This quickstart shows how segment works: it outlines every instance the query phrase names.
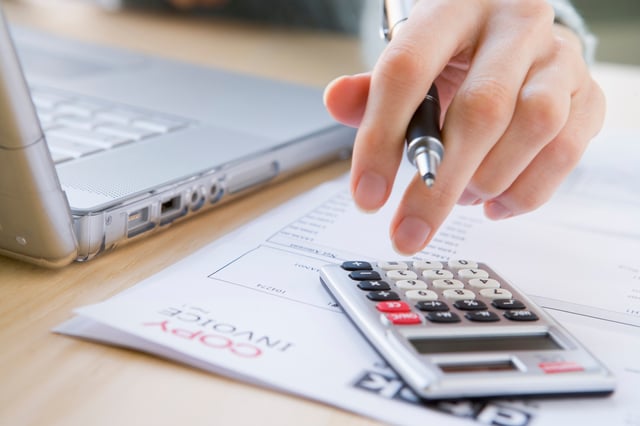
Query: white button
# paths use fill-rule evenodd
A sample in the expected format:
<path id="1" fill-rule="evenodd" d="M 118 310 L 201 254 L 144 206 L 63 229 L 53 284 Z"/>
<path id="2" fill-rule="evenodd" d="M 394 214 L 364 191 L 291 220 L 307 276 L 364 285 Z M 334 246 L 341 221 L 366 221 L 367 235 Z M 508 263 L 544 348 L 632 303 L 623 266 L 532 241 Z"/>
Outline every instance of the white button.
<path id="1" fill-rule="evenodd" d="M 475 299 L 475 294 L 473 291 L 466 289 L 449 289 L 443 291 L 443 296 L 450 300 L 470 300 Z"/>
<path id="2" fill-rule="evenodd" d="M 484 297 L 491 299 L 508 299 L 512 298 L 512 293 L 505 289 L 501 288 L 489 288 L 480 290 L 480 294 Z"/>
<path id="3" fill-rule="evenodd" d="M 462 259 L 451 259 L 448 263 L 449 267 L 453 269 L 462 269 L 477 268 L 478 264 L 474 261 Z"/>
<path id="4" fill-rule="evenodd" d="M 401 280 L 396 282 L 396 286 L 401 289 L 406 290 L 422 289 L 426 289 L 427 288 L 427 284 L 423 281 L 419 280 Z"/>
<path id="5" fill-rule="evenodd" d="M 412 266 L 416 269 L 421 270 L 442 269 L 444 265 L 440 262 L 436 261 L 414 261 Z"/>
<path id="6" fill-rule="evenodd" d="M 458 276 L 461 278 L 467 279 L 476 278 L 488 278 L 489 276 L 488 272 L 484 270 L 480 269 L 470 268 L 472 269 L 460 269 L 458 272 Z"/>
<path id="7" fill-rule="evenodd" d="M 386 273 L 387 277 L 394 280 L 414 280 L 418 278 L 417 274 L 414 272 L 410 270 L 391 270 Z"/>
<path id="8" fill-rule="evenodd" d="M 405 293 L 405 295 L 408 299 L 416 301 L 434 301 L 438 299 L 437 293 L 431 290 L 410 290 Z"/>
<path id="9" fill-rule="evenodd" d="M 436 270 L 425 270 L 421 273 L 424 278 L 436 280 L 434 279 L 452 279 L 454 274 L 450 271 L 443 269 L 438 269 Z"/>
<path id="10" fill-rule="evenodd" d="M 434 288 L 441 289 L 460 289 L 464 288 L 464 284 L 461 281 L 453 279 L 441 279 L 437 280 L 434 280 L 433 283 Z"/>
<path id="11" fill-rule="evenodd" d="M 500 287 L 500 283 L 496 280 L 491 278 L 475 278 L 469 280 L 469 285 L 475 288 L 486 289 L 494 288 L 498 288 Z"/>
<path id="12" fill-rule="evenodd" d="M 408 269 L 408 265 L 404 262 L 400 262 L 390 261 L 388 262 L 378 262 L 377 266 L 383 270 L 387 271 L 390 270 L 404 270 Z"/>

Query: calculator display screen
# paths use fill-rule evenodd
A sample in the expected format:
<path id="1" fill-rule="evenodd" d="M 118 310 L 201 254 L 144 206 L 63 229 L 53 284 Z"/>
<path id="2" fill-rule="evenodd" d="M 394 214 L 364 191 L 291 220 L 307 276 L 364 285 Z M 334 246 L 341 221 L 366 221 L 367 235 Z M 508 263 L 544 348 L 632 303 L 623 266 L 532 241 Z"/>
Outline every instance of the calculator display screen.
<path id="1" fill-rule="evenodd" d="M 538 335 L 514 336 L 488 336 L 469 338 L 470 337 L 460 338 L 453 337 L 445 338 L 432 338 L 410 339 L 408 340 L 420 354 L 453 353 L 480 352 L 532 351 L 547 350 L 558 350 L 563 348 L 548 334 L 540 334 Z"/>

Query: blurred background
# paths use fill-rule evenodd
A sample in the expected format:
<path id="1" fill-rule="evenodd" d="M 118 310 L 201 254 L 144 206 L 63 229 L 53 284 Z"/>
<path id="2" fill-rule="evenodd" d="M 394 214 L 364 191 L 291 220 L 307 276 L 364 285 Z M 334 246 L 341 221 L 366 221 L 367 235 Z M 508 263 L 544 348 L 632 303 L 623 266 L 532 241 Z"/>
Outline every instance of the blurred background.
<path id="1" fill-rule="evenodd" d="M 597 61 L 613 62 L 640 65 L 640 0 L 572 0 L 574 5 L 586 20 L 590 29 L 595 33 L 599 41 L 596 57 Z"/>

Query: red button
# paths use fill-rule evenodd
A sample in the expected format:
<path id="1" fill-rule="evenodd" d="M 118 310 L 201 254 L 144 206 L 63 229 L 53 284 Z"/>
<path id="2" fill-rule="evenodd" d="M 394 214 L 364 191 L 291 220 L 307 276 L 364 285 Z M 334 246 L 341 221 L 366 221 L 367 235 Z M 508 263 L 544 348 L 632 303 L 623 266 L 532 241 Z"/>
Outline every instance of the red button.
<path id="1" fill-rule="evenodd" d="M 419 324 L 421 323 L 421 319 L 419 315 L 413 312 L 405 312 L 403 313 L 391 313 L 385 314 L 388 320 L 395 325 L 404 325 Z"/>
<path id="2" fill-rule="evenodd" d="M 379 311 L 384 312 L 410 312 L 411 310 L 410 306 L 406 302 L 398 301 L 385 301 L 377 304 L 376 307 Z"/>
<path id="3" fill-rule="evenodd" d="M 544 362 L 539 364 L 539 366 L 545 373 L 550 374 L 557 373 L 572 372 L 583 371 L 584 367 L 577 363 L 573 362 L 562 361 L 560 362 Z"/>

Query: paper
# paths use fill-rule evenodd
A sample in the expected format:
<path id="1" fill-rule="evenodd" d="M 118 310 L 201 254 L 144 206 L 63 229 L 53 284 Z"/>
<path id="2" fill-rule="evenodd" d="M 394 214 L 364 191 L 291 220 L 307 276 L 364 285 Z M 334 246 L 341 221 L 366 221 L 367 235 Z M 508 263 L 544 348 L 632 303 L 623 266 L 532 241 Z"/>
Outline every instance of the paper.
<path id="1" fill-rule="evenodd" d="M 432 242 L 417 258 L 466 257 L 488 262 L 526 292 L 553 307 L 552 311 L 617 377 L 620 385 L 612 397 L 551 400 L 459 402 L 419 404 L 412 393 L 400 382 L 358 333 L 319 283 L 318 268 L 325 264 L 350 259 L 397 259 L 388 242 L 388 224 L 399 193 L 394 191 L 395 199 L 377 215 L 365 215 L 354 208 L 347 190 L 347 176 L 301 196 L 121 294 L 102 303 L 77 309 L 77 316 L 56 329 L 60 332 L 146 351 L 207 370 L 322 401 L 391 424 L 469 424 L 469 420 L 495 425 L 564 424 L 613 424 L 640 425 L 636 391 L 640 385 L 640 335 L 637 322 L 640 316 L 639 241 L 605 229 L 564 226 L 562 217 L 546 218 L 543 213 L 493 224 L 485 219 L 479 208 L 457 207 Z M 405 184 L 413 170 L 405 166 L 398 184 Z M 561 208 L 557 204 L 549 209 L 569 211 L 568 204 Z"/>

